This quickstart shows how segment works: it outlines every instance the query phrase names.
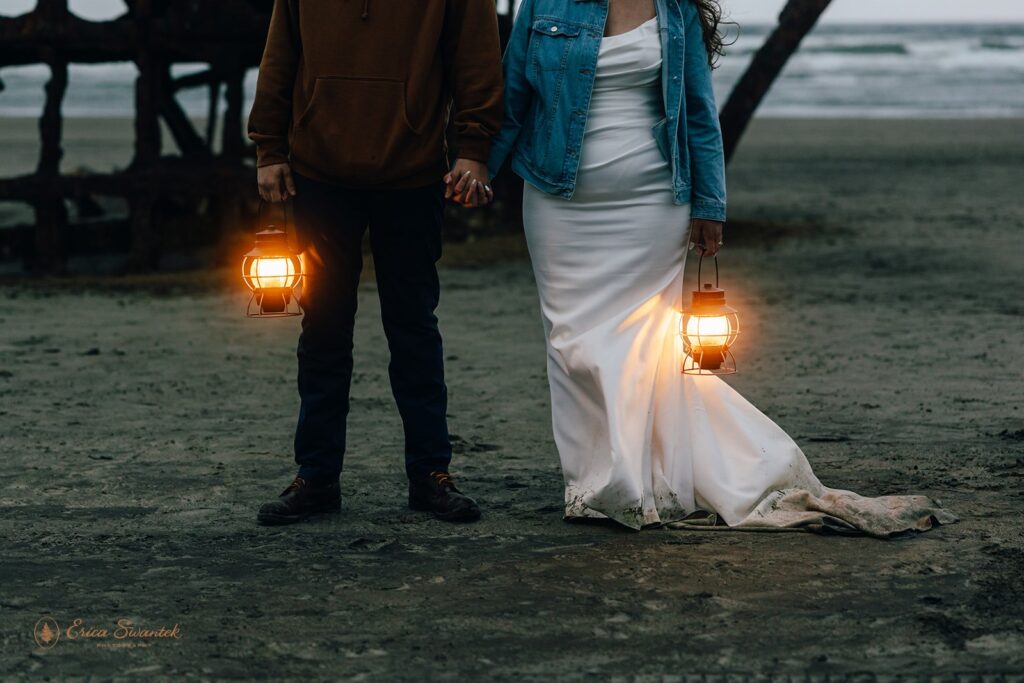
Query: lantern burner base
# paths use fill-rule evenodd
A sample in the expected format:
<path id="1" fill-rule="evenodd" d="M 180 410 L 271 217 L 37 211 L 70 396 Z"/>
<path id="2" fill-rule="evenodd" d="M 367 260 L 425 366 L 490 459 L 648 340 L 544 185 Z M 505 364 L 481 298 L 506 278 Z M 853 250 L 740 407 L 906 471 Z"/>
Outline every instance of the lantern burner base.
<path id="1" fill-rule="evenodd" d="M 267 289 L 253 292 L 249 300 L 246 311 L 247 317 L 255 318 L 280 317 L 290 317 L 302 315 L 301 306 L 293 295 L 291 289 Z"/>
<path id="2" fill-rule="evenodd" d="M 682 366 L 682 373 L 692 375 L 720 375 L 735 374 L 737 371 L 735 359 L 731 352 L 725 351 L 707 351 L 693 355 L 687 354 L 684 359 Z"/>

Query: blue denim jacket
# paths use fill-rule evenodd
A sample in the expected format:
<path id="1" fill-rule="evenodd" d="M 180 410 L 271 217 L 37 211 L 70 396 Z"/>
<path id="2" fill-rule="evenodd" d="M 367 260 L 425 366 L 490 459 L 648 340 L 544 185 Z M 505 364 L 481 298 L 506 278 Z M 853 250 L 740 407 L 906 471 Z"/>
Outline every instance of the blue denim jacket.
<path id="1" fill-rule="evenodd" d="M 505 114 L 503 127 L 492 143 L 488 166 L 493 178 L 510 154 L 512 170 L 542 191 L 569 198 L 573 195 L 601 40 L 608 12 L 607 0 L 523 0 L 503 59 L 505 82 Z M 691 217 L 725 221 L 726 211 L 725 174 L 722 140 L 698 11 L 692 0 L 655 0 L 662 46 L 662 88 L 666 114 L 652 129 L 652 134 L 671 168 L 675 203 L 691 203 Z"/>

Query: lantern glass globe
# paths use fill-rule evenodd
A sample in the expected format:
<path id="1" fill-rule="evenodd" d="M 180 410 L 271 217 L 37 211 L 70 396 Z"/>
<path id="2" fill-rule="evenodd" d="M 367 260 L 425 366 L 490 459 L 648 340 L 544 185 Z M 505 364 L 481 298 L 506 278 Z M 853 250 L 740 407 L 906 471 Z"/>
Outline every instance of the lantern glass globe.
<path id="1" fill-rule="evenodd" d="M 259 257 L 252 259 L 248 273 L 251 286 L 256 290 L 294 288 L 298 282 L 299 270 L 296 266 L 293 257 Z"/>
<path id="2" fill-rule="evenodd" d="M 690 315 L 687 320 L 685 334 L 694 352 L 699 354 L 703 349 L 714 348 L 719 349 L 728 345 L 732 336 L 732 332 L 729 319 L 727 315 L 708 316 Z"/>

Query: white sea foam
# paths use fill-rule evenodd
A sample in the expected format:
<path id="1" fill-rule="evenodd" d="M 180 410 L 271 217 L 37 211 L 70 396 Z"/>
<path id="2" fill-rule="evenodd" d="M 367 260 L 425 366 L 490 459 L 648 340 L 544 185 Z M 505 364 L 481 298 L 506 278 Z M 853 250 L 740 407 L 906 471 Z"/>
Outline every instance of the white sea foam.
<path id="1" fill-rule="evenodd" d="M 930 117 L 1024 117 L 1024 25 L 966 25 L 864 26 L 832 25 L 819 27 L 802 41 L 801 50 L 793 57 L 757 112 L 761 116 L 788 117 L 859 117 L 882 118 Z M 727 53 L 715 75 L 716 93 L 721 104 L 767 35 L 769 27 L 747 27 Z"/>

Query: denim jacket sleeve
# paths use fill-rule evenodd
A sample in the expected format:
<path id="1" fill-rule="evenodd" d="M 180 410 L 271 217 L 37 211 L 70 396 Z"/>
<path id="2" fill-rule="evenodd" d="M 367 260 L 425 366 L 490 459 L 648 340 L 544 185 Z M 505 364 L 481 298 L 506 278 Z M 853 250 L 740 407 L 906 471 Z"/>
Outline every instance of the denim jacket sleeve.
<path id="1" fill-rule="evenodd" d="M 492 139 L 488 167 L 491 180 L 496 176 L 516 143 L 523 123 L 531 107 L 533 94 L 526 73 L 530 26 L 532 21 L 534 0 L 523 0 L 514 21 L 513 27 L 503 59 L 503 66 L 505 90 L 504 97 L 504 118 L 499 134 Z"/>
<path id="2" fill-rule="evenodd" d="M 723 145 L 717 108 L 712 87 L 711 74 L 707 53 L 703 40 L 702 28 L 696 5 L 689 0 L 682 0 L 685 32 L 684 78 L 687 140 L 691 167 L 690 172 L 692 184 L 691 217 L 720 221 L 724 221 L 726 217 L 725 167 Z"/>

